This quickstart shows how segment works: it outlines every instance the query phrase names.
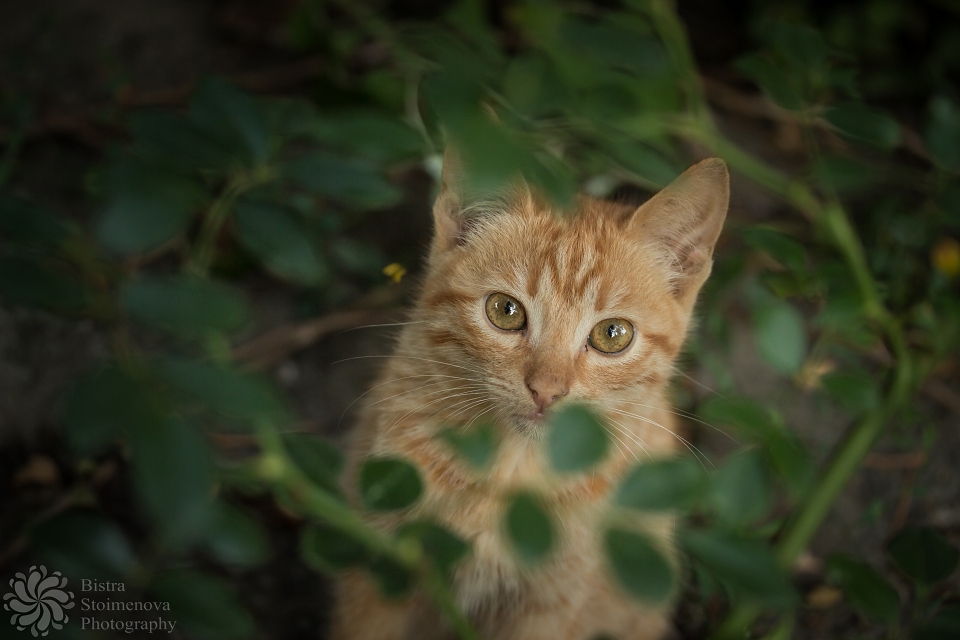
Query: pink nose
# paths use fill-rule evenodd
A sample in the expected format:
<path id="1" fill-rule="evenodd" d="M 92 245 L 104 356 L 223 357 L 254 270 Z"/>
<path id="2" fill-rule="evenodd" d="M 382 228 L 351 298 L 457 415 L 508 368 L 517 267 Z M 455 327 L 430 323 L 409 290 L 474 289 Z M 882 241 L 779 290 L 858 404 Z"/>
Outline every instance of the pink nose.
<path id="1" fill-rule="evenodd" d="M 565 382 L 554 376 L 537 376 L 528 380 L 526 384 L 531 393 L 534 401 L 538 407 L 538 411 L 541 413 L 554 402 L 568 393 Z"/>

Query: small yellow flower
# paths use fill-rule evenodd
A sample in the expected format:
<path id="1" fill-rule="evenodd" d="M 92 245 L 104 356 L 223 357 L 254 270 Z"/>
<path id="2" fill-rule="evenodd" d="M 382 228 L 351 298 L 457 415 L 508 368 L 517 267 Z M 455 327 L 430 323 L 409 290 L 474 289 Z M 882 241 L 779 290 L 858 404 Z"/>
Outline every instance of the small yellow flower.
<path id="1" fill-rule="evenodd" d="M 391 278 L 394 282 L 399 283 L 408 270 L 399 263 L 392 263 L 384 267 L 382 272 L 387 276 Z"/>
<path id="2" fill-rule="evenodd" d="M 944 237 L 935 244 L 931 252 L 931 258 L 934 268 L 950 278 L 960 275 L 960 242 L 951 237 Z"/>

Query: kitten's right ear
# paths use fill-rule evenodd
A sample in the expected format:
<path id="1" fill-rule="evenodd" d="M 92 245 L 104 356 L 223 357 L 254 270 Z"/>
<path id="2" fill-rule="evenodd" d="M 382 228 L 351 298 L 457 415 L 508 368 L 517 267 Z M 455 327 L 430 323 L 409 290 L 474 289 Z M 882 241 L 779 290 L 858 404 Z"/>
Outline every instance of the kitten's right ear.
<path id="1" fill-rule="evenodd" d="M 463 240 L 465 220 L 462 215 L 464 199 L 464 182 L 465 176 L 461 157 L 452 147 L 448 146 L 444 155 L 440 190 L 434 205 L 434 226 L 433 253 L 439 253 L 460 245 Z"/>

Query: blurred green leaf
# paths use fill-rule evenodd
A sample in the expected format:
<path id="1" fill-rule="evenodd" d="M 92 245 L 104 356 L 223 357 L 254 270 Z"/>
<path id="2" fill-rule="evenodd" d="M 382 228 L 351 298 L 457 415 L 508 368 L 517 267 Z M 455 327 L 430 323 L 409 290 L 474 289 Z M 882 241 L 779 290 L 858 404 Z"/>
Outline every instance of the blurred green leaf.
<path id="1" fill-rule="evenodd" d="M 417 468 L 402 460 L 393 458 L 370 458 L 365 460 L 360 470 L 359 485 L 362 503 L 367 509 L 386 511 L 407 508 L 419 500 L 423 487 Z"/>
<path id="2" fill-rule="evenodd" d="M 419 521 L 404 524 L 397 533 L 398 538 L 410 537 L 417 540 L 424 552 L 438 570 L 445 574 L 449 574 L 457 563 L 470 552 L 470 544 L 444 528 L 434 523 L 425 521 Z"/>
<path id="3" fill-rule="evenodd" d="M 796 373 L 806 357 L 807 337 L 802 316 L 794 306 L 784 301 L 777 301 L 763 304 L 754 310 L 753 319 L 754 340 L 759 352 L 770 365 L 778 371 L 784 373 Z"/>
<path id="4" fill-rule="evenodd" d="M 253 98 L 219 79 L 209 78 L 202 82 L 190 100 L 190 119 L 205 133 L 216 139 L 222 146 L 237 155 L 245 156 L 255 163 L 264 163 L 270 154 L 270 138 L 264 116 Z"/>
<path id="5" fill-rule="evenodd" d="M 328 525 L 320 523 L 315 523 L 304 528 L 300 540 L 301 555 L 308 565 L 320 571 L 332 573 L 350 567 L 364 564 L 368 558 L 368 553 L 363 544 L 346 534 Z"/>
<path id="6" fill-rule="evenodd" d="M 629 16 L 623 14 L 606 16 L 598 20 L 587 20 L 573 14 L 566 16 L 561 26 L 561 35 L 568 45 L 580 54 L 585 55 L 599 65 L 610 68 L 619 68 L 647 76 L 664 75 L 669 69 L 668 58 L 660 42 L 650 34 L 641 32 Z"/>
<path id="7" fill-rule="evenodd" d="M 721 522 L 730 527 L 740 527 L 754 522 L 766 513 L 771 503 L 771 495 L 767 471 L 763 460 L 756 450 L 748 450 L 735 453 L 728 457 L 712 479 L 711 486 L 711 501 Z"/>
<path id="8" fill-rule="evenodd" d="M 249 427 L 258 420 L 283 421 L 288 417 L 284 406 L 272 387 L 261 377 L 227 368 L 192 360 L 168 358 L 158 363 L 158 371 L 171 387 L 179 393 L 183 402 L 189 405 L 194 403 L 241 426 Z"/>
<path id="9" fill-rule="evenodd" d="M 600 418 L 589 408 L 577 404 L 564 408 L 551 417 L 548 433 L 547 448 L 553 469 L 561 473 L 569 473 L 583 471 L 599 463 L 607 453 L 609 446 L 609 439 Z"/>
<path id="10" fill-rule="evenodd" d="M 206 537 L 206 544 L 215 557 L 225 564 L 246 568 L 260 564 L 268 555 L 269 547 L 265 530 L 256 520 L 242 510 L 226 503 L 216 504 L 211 525 Z"/>
<path id="11" fill-rule="evenodd" d="M 607 531 L 605 538 L 605 548 L 612 570 L 622 586 L 632 595 L 648 602 L 657 603 L 664 601 L 673 589 L 673 571 L 669 563 L 646 536 L 630 531 L 613 528 Z"/>
<path id="12" fill-rule="evenodd" d="M 653 186 L 664 187 L 679 176 L 681 172 L 675 164 L 654 148 L 646 144 L 635 141 L 621 133 L 602 140 L 603 144 L 621 165 Z"/>
<path id="13" fill-rule="evenodd" d="M 917 626 L 913 631 L 912 640 L 954 640 L 960 636 L 960 605 L 953 604 L 945 606 L 930 620 Z"/>
<path id="14" fill-rule="evenodd" d="M 129 431 L 133 454 L 134 482 L 143 504 L 151 515 L 164 541 L 178 545 L 196 540 L 209 528 L 213 514 L 213 494 L 215 477 L 212 454 L 206 441 L 189 425 L 179 419 L 171 418 L 164 423 L 151 425 L 130 425 Z"/>
<path id="15" fill-rule="evenodd" d="M 139 569 L 139 565 L 126 536 L 116 524 L 90 512 L 71 509 L 40 524 L 31 532 L 30 537 L 34 547 L 53 567 L 74 579 L 81 577 L 114 580 L 130 576 Z"/>
<path id="16" fill-rule="evenodd" d="M 317 150 L 290 161 L 281 166 L 281 174 L 309 191 L 332 198 L 344 204 L 362 209 L 371 209 L 384 208 L 394 204 L 400 200 L 402 193 L 396 186 L 386 180 L 375 166 L 368 161 L 354 158 L 339 157 L 327 151 Z"/>
<path id="17" fill-rule="evenodd" d="M 305 433 L 283 433 L 282 438 L 287 453 L 300 470 L 314 483 L 320 487 L 330 492 L 339 493 L 339 485 L 338 478 L 344 467 L 344 460 L 343 455 L 337 447 L 327 440 L 319 436 Z"/>
<path id="18" fill-rule="evenodd" d="M 393 561 L 386 558 L 376 558 L 367 567 L 377 581 L 382 595 L 388 599 L 400 598 L 409 592 L 414 582 L 414 577 L 409 570 Z"/>
<path id="19" fill-rule="evenodd" d="M 816 181 L 842 194 L 848 194 L 862 191 L 874 185 L 879 178 L 872 169 L 861 162 L 848 158 L 828 155 L 821 158 L 814 163 L 812 173 Z"/>
<path id="20" fill-rule="evenodd" d="M 114 439 L 126 434 L 129 429 L 160 429 L 166 420 L 162 398 L 144 382 L 115 367 L 111 367 L 83 375 L 66 397 L 63 415 L 64 430 L 70 443 L 82 453 L 96 453 Z"/>
<path id="21" fill-rule="evenodd" d="M 223 174 L 240 167 L 242 163 L 234 150 L 225 147 L 222 142 L 216 139 L 215 134 L 204 130 L 202 126 L 182 116 L 160 111 L 143 111 L 129 117 L 129 127 L 133 138 L 132 153 L 153 165 L 183 174 L 190 174 L 199 170 Z"/>
<path id="22" fill-rule="evenodd" d="M 242 244 L 259 258 L 268 270 L 280 277 L 309 286 L 318 286 L 328 277 L 324 264 L 309 236 L 292 212 L 276 204 L 244 200 L 238 204 L 234 213 L 234 220 L 238 236 Z"/>
<path id="23" fill-rule="evenodd" d="M 689 457 L 683 457 L 666 460 L 655 460 L 637 465 L 622 482 L 616 494 L 616 503 L 621 506 L 650 511 L 656 511 L 691 508 L 699 499 L 705 487 L 705 475 L 702 468 L 697 461 Z"/>
<path id="24" fill-rule="evenodd" d="M 819 31 L 811 26 L 786 22 L 775 22 L 764 25 L 759 34 L 766 44 L 778 52 L 797 69 L 807 69 L 814 72 L 820 72 L 825 66 L 830 52 L 827 42 Z"/>
<path id="25" fill-rule="evenodd" d="M 309 131 L 313 139 L 335 150 L 369 159 L 379 163 L 389 163 L 419 155 L 423 152 L 423 142 L 419 134 L 407 125 L 394 118 L 371 112 L 360 112 L 318 116 L 310 126 Z"/>
<path id="26" fill-rule="evenodd" d="M 159 572 L 149 587 L 159 601 L 169 602 L 171 611 L 175 613 L 178 624 L 190 637 L 221 640 L 238 640 L 251 637 L 254 632 L 253 621 L 240 603 L 233 588 L 224 580 L 192 570 L 177 569 Z"/>
<path id="27" fill-rule="evenodd" d="M 826 375 L 820 381 L 823 388 L 847 410 L 853 413 L 858 414 L 874 408 L 880 401 L 880 393 L 877 381 L 874 377 L 864 371 L 857 369 L 833 372 Z"/>
<path id="28" fill-rule="evenodd" d="M 831 582 L 840 586 L 851 605 L 868 619 L 877 622 L 891 622 L 900 616 L 900 597 L 896 590 L 872 567 L 847 556 L 837 555 L 830 558 L 828 562 L 828 575 Z"/>
<path id="29" fill-rule="evenodd" d="M 496 432 L 492 424 L 484 422 L 465 431 L 454 428 L 447 428 L 441 432 L 441 437 L 452 447 L 471 465 L 477 469 L 484 469 L 489 465 L 495 455 L 499 442 Z"/>
<path id="30" fill-rule="evenodd" d="M 925 585 L 931 585 L 950 576 L 957 567 L 960 552 L 935 530 L 928 527 L 905 527 L 899 531 L 887 545 L 886 549 L 898 568 L 911 578 Z"/>
<path id="31" fill-rule="evenodd" d="M 735 65 L 737 69 L 749 77 L 775 102 L 782 107 L 792 110 L 800 110 L 805 106 L 800 89 L 795 86 L 792 80 L 792 75 L 769 58 L 760 54 L 750 54 L 740 58 Z"/>
<path id="32" fill-rule="evenodd" d="M 383 275 L 383 266 L 389 262 L 381 251 L 373 245 L 342 236 L 335 239 L 329 246 L 329 253 L 343 271 L 353 274 L 381 279 Z"/>
<path id="33" fill-rule="evenodd" d="M 759 405 L 745 398 L 730 398 L 717 396 L 707 401 L 700 409 L 700 417 L 706 422 L 715 426 L 725 425 L 733 426 L 739 432 L 765 447 L 780 476 L 790 487 L 795 494 L 800 494 L 810 480 L 812 470 L 808 455 L 800 442 L 787 431 L 778 417 Z"/>
<path id="34" fill-rule="evenodd" d="M 778 567 L 774 557 L 760 541 L 738 537 L 722 532 L 702 530 L 684 530 L 680 536 L 681 544 L 694 558 L 708 569 L 740 599 L 766 606 L 779 608 L 791 606 L 797 600 L 796 595 L 785 574 Z"/>
<path id="35" fill-rule="evenodd" d="M 164 276 L 143 276 L 125 283 L 121 291 L 123 306 L 129 314 L 146 324 L 184 338 L 200 339 L 212 332 L 227 332 L 238 327 L 249 319 L 249 311 L 243 295 L 236 289 L 225 284 L 206 279 L 185 275 L 168 275 Z"/>
<path id="36" fill-rule="evenodd" d="M 829 122 L 846 136 L 855 140 L 867 143 L 882 149 L 891 149 L 899 145 L 901 138 L 901 131 L 897 122 L 890 116 L 883 112 L 860 103 L 845 103 L 828 108 L 824 115 Z"/>
<path id="37" fill-rule="evenodd" d="M 120 255 L 149 251 L 165 243 L 184 231 L 192 215 L 209 196 L 197 179 L 131 158 L 113 161 L 107 168 L 105 178 L 108 196 L 106 208 L 97 224 L 96 233 L 99 240 L 105 247 Z"/>
<path id="38" fill-rule="evenodd" d="M 504 522 L 505 530 L 514 550 L 522 561 L 530 563 L 537 563 L 544 559 L 554 546 L 555 542 L 554 526 L 541 501 L 534 494 L 520 493 L 513 496 L 506 510 Z"/>
<path id="39" fill-rule="evenodd" d="M 936 97 L 930 103 L 930 116 L 926 130 L 926 143 L 932 158 L 942 169 L 953 170 L 960 167 L 960 109 L 955 102 L 945 97 Z"/>
<path id="40" fill-rule="evenodd" d="M 744 240 L 754 249 L 765 252 L 795 273 L 803 273 L 806 268 L 806 251 L 803 245 L 790 237 L 770 229 L 762 227 L 753 227 L 743 232 Z"/>
<path id="41" fill-rule="evenodd" d="M 15 304 L 42 307 L 60 313 L 78 313 L 89 303 L 90 294 L 86 286 L 57 271 L 32 260 L 16 258 L 0 258 L 0 294 L 8 304 Z"/>
<path id="42" fill-rule="evenodd" d="M 55 248 L 62 242 L 67 235 L 67 229 L 61 220 L 45 211 L 41 206 L 25 199 L 4 194 L 0 194 L 0 236 L 19 245 L 34 245 Z"/>

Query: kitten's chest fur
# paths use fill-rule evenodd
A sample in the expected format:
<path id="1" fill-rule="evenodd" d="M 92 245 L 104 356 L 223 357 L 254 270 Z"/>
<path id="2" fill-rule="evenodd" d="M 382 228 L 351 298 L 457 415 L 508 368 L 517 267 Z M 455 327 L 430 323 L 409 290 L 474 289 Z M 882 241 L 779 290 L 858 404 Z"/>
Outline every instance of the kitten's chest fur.
<path id="1" fill-rule="evenodd" d="M 668 410 L 645 411 L 644 419 L 658 424 L 618 416 L 607 458 L 592 471 L 560 475 L 549 469 L 543 438 L 512 428 L 510 424 L 498 424 L 499 443 L 492 463 L 482 471 L 473 468 L 437 433 L 445 427 L 466 428 L 486 408 L 481 404 L 469 412 L 458 411 L 464 405 L 456 384 L 444 382 L 435 368 L 411 366 L 408 361 L 388 366 L 361 417 L 351 457 L 353 469 L 367 456 L 397 456 L 415 463 L 425 484 L 422 498 L 409 513 L 375 516 L 375 521 L 389 529 L 409 519 L 426 518 L 437 522 L 471 543 L 471 555 L 459 565 L 453 581 L 459 603 L 474 619 L 501 615 L 503 607 L 556 607 L 578 590 L 570 588 L 570 583 L 601 573 L 602 532 L 611 493 L 629 468 L 639 460 L 668 455 L 677 447 Z M 506 537 L 503 518 L 510 498 L 518 491 L 531 492 L 543 498 L 555 527 L 556 541 L 553 553 L 544 563 L 532 567 L 517 558 Z M 658 535 L 670 529 L 670 519 L 652 519 L 648 524 Z M 662 406 L 662 397 L 636 399 L 648 406 Z M 635 413 L 638 407 L 620 404 Z"/>

